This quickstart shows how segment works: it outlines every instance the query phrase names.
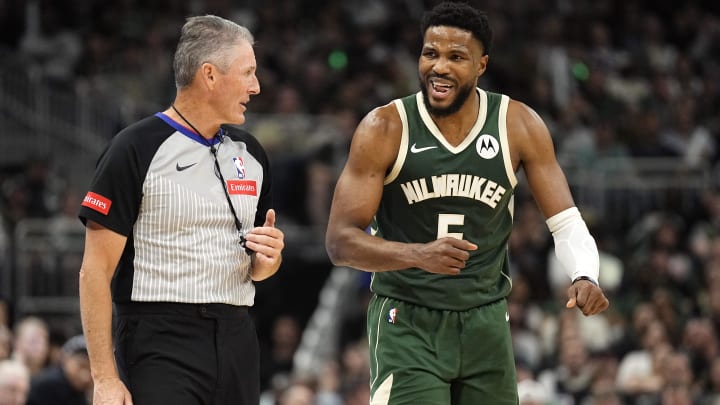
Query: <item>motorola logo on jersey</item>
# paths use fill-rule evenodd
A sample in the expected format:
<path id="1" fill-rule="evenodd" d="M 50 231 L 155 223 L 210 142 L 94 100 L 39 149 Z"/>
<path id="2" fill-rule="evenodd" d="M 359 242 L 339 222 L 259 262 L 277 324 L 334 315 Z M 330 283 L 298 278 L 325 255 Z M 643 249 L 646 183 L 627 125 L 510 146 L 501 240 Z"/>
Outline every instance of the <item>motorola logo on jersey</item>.
<path id="1" fill-rule="evenodd" d="M 479 156 L 485 159 L 490 159 L 494 158 L 498 154 L 500 150 L 499 143 L 496 138 L 492 136 L 487 134 L 482 134 L 478 139 L 476 143 L 476 149 Z"/>

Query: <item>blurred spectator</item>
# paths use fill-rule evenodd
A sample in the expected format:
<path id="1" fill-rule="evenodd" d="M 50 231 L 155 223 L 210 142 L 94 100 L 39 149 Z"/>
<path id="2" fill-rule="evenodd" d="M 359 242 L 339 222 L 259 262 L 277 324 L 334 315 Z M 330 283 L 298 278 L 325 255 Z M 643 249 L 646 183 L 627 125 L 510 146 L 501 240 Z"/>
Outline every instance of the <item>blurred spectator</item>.
<path id="1" fill-rule="evenodd" d="M 30 377 L 28 369 L 19 361 L 11 360 L 0 360 L 0 405 L 25 405 L 30 383 Z"/>
<path id="2" fill-rule="evenodd" d="M 0 328 L 7 328 L 10 323 L 10 311 L 8 307 L 9 300 L 0 295 Z M 3 275 L 0 271 L 0 279 Z"/>
<path id="3" fill-rule="evenodd" d="M 4 204 L 0 204 L 0 208 L 8 227 L 12 231 L 18 222 L 26 218 L 47 218 L 58 208 L 58 194 L 65 188 L 65 183 L 52 170 L 49 157 L 32 156 L 26 160 L 20 173 L 11 177 L 2 183 L 1 197 Z"/>
<path id="4" fill-rule="evenodd" d="M 661 369 L 664 383 L 663 386 L 662 396 L 665 396 L 667 388 L 681 388 L 683 392 L 683 397 L 687 396 L 690 400 L 688 404 L 693 403 L 698 393 L 699 388 L 698 384 L 694 384 L 694 375 L 690 365 L 690 361 L 688 357 L 685 353 L 679 351 L 670 353 L 664 360 Z"/>
<path id="5" fill-rule="evenodd" d="M 660 135 L 663 129 L 661 118 L 658 112 L 653 110 L 645 109 L 646 110 L 633 111 L 628 118 L 629 126 L 628 146 L 631 156 L 641 158 L 661 158 L 676 157 L 679 155 L 673 150 L 668 148 L 660 139 Z"/>
<path id="6" fill-rule="evenodd" d="M 548 285 L 546 262 L 542 259 L 546 256 L 547 251 L 552 239 L 542 216 L 532 198 L 517 198 L 515 208 L 517 212 L 514 217 L 513 231 L 508 242 L 509 249 L 512 259 L 510 264 L 512 275 L 521 275 L 532 288 L 526 291 L 528 296 L 524 299 L 540 302 L 547 300 L 550 296 L 551 290 Z"/>
<path id="7" fill-rule="evenodd" d="M 315 394 L 312 388 L 305 384 L 300 382 L 295 382 L 290 385 L 282 392 L 281 392 L 277 401 L 277 405 L 315 405 Z"/>
<path id="8" fill-rule="evenodd" d="M 698 405 L 715 405 L 720 403 L 720 357 L 716 357 L 712 359 L 710 368 L 708 371 L 708 377 L 705 384 L 701 389 L 702 394 Z"/>
<path id="9" fill-rule="evenodd" d="M 0 322 L 0 361 L 10 358 L 12 351 L 12 342 L 13 338 L 11 330 L 6 326 Z"/>
<path id="10" fill-rule="evenodd" d="M 6 1 L 2 1 L 0 4 L 0 24 L 3 28 L 3 34 L 0 38 L 0 47 L 10 48 L 11 49 L 16 48 L 19 41 L 22 36 L 25 22 L 24 14 L 25 12 L 24 2 Z"/>
<path id="11" fill-rule="evenodd" d="M 57 404 L 70 405 L 88 405 L 87 399 L 92 393 L 92 380 L 90 372 L 90 364 L 87 352 L 84 336 L 78 335 L 67 340 L 61 350 L 61 356 L 59 364 L 50 366 L 32 378 L 27 405 L 53 405 Z"/>
<path id="12" fill-rule="evenodd" d="M 342 382 L 342 375 L 340 367 L 338 363 L 332 360 L 325 363 L 321 370 L 319 372 L 317 379 L 318 383 L 317 386 L 316 405 L 349 405 L 343 402 L 340 391 Z"/>
<path id="13" fill-rule="evenodd" d="M 623 331 L 622 339 L 619 341 L 615 350 L 621 355 L 624 355 L 630 351 L 639 349 L 643 344 L 643 338 L 651 325 L 658 320 L 658 315 L 656 310 L 652 303 L 646 301 L 642 301 L 634 304 L 628 315 L 629 320 Z"/>
<path id="14" fill-rule="evenodd" d="M 616 354 L 612 350 L 608 350 L 603 352 L 594 354 L 594 360 L 597 366 L 597 371 L 591 386 L 590 395 L 584 399 L 583 405 L 588 402 L 594 405 L 602 404 L 607 405 L 622 405 L 622 401 L 620 395 L 616 382 L 619 368 L 619 360 Z"/>
<path id="15" fill-rule="evenodd" d="M 75 69 L 82 52 L 82 44 L 78 32 L 74 29 L 73 22 L 75 15 L 71 7 L 64 7 L 55 2 L 44 0 L 31 0 L 26 3 L 27 16 L 25 32 L 21 39 L 19 48 L 22 53 L 26 55 L 30 63 L 28 67 L 31 75 L 39 79 L 48 81 L 48 83 L 70 86 L 75 77 Z"/>
<path id="16" fill-rule="evenodd" d="M 656 320 L 651 322 L 647 327 L 642 338 L 642 345 L 640 349 L 629 352 L 621 359 L 617 374 L 616 383 L 619 391 L 622 395 L 635 401 L 645 398 L 657 396 L 664 384 L 664 374 L 663 369 L 666 360 L 672 352 L 672 347 L 667 338 L 667 334 L 662 323 Z"/>
<path id="17" fill-rule="evenodd" d="M 684 358 L 690 368 L 691 378 L 693 374 L 703 380 L 709 378 L 708 374 L 711 369 L 713 360 L 720 356 L 720 349 L 717 337 L 717 333 L 711 320 L 704 318 L 692 318 L 687 321 L 682 332 L 682 340 L 680 346 L 684 353 Z M 686 381 L 688 385 L 692 381 Z"/>
<path id="18" fill-rule="evenodd" d="M 13 283 L 13 278 L 11 273 L 13 270 L 11 258 L 11 245 L 12 239 L 7 229 L 3 210 L 0 208 L 0 326 L 9 326 L 9 318 L 8 297 L 11 293 L 10 285 Z M 0 194 L 2 191 L 2 181 L 0 176 Z M 3 205 L 3 199 L 0 195 L 0 206 Z"/>
<path id="19" fill-rule="evenodd" d="M 593 382 L 590 395 L 585 398 L 579 405 L 623 405 L 625 404 L 618 393 L 614 379 L 606 378 L 599 378 Z"/>
<path id="20" fill-rule="evenodd" d="M 592 115 L 588 118 L 599 121 L 610 121 L 622 115 L 623 109 L 623 103 L 609 91 L 608 76 L 608 71 L 603 68 L 595 66 L 590 66 L 587 79 L 581 83 L 580 91 L 584 98 L 589 104 L 590 108 L 588 112 Z"/>
<path id="21" fill-rule="evenodd" d="M 551 393 L 555 394 L 562 403 L 578 403 L 585 397 L 590 394 L 591 385 L 596 371 L 596 366 L 589 355 L 583 342 L 576 331 L 566 330 L 562 331 L 558 341 L 559 359 L 557 366 L 539 372 L 538 380 L 545 386 L 551 388 Z"/>
<path id="22" fill-rule="evenodd" d="M 370 389 L 367 344 L 363 339 L 344 345 L 339 361 L 330 360 L 326 362 L 316 377 L 316 401 L 314 405 L 367 405 L 370 401 Z"/>
<path id="23" fill-rule="evenodd" d="M 513 289 L 511 292 L 511 297 L 508 302 L 508 312 L 514 351 L 516 358 L 520 360 L 532 370 L 536 370 L 540 365 L 544 353 L 540 339 L 535 329 L 539 320 L 542 315 L 539 309 L 528 299 L 522 297 L 529 295 L 530 286 L 526 280 L 521 274 L 513 278 Z"/>
<path id="24" fill-rule="evenodd" d="M 370 386 L 369 379 L 365 378 L 360 379 L 347 380 L 342 390 L 342 397 L 343 405 L 365 405 L 370 403 Z"/>
<path id="25" fill-rule="evenodd" d="M 540 383 L 531 379 L 529 379 L 518 382 L 518 389 L 519 405 L 550 405 L 550 396 L 545 387 Z"/>
<path id="26" fill-rule="evenodd" d="M 27 367 L 32 377 L 36 375 L 47 366 L 49 351 L 49 330 L 45 321 L 40 318 L 33 316 L 29 316 L 22 319 L 16 324 L 12 358 L 21 362 Z"/>
<path id="27" fill-rule="evenodd" d="M 713 259 L 713 243 L 720 239 L 720 188 L 714 187 L 704 191 L 700 197 L 701 201 L 701 212 L 697 213 L 698 219 L 691 227 L 689 235 L 688 245 L 690 252 L 695 260 L 701 264 L 705 264 Z"/>
<path id="28" fill-rule="evenodd" d="M 293 316 L 287 315 L 281 315 L 275 318 L 271 333 L 270 340 L 267 346 L 262 347 L 261 356 L 261 385 L 263 391 L 270 386 L 272 378 L 279 374 L 291 375 L 293 368 L 293 358 L 299 344 L 301 331 L 298 322 Z"/>
<path id="29" fill-rule="evenodd" d="M 48 366 L 59 365 L 62 355 L 62 346 L 66 343 L 67 337 L 64 332 L 57 327 L 53 327 L 49 328 L 48 349 L 48 358 L 47 362 Z"/>
<path id="30" fill-rule="evenodd" d="M 692 405 L 695 403 L 694 396 L 689 387 L 682 385 L 677 386 L 673 385 L 669 385 L 663 388 L 662 393 L 660 397 L 660 403 L 664 405 Z"/>
<path id="31" fill-rule="evenodd" d="M 564 106 L 568 104 L 573 88 L 574 83 L 571 76 L 571 60 L 568 49 L 564 40 L 564 31 L 565 27 L 560 16 L 552 14 L 548 14 L 538 22 L 538 32 L 542 37 L 541 45 L 543 47 L 537 52 L 538 58 L 537 64 L 540 76 L 548 78 L 552 91 L 552 99 L 555 106 Z"/>
<path id="32" fill-rule="evenodd" d="M 715 139 L 709 131 L 697 121 L 695 103 L 693 98 L 688 97 L 679 101 L 674 106 L 671 121 L 671 125 L 664 130 L 660 135 L 660 142 L 675 154 L 681 156 L 688 168 L 695 169 L 708 166 L 716 159 L 716 143 Z"/>
<path id="33" fill-rule="evenodd" d="M 654 291 L 655 287 L 665 287 L 672 285 L 672 299 L 685 297 L 694 298 L 700 282 L 699 274 L 693 271 L 691 258 L 686 249 L 683 236 L 686 225 L 683 217 L 671 212 L 649 212 L 640 218 L 628 233 L 628 247 L 631 251 L 629 259 L 632 271 L 628 272 L 625 280 L 626 286 L 631 285 L 641 288 L 645 299 L 650 298 Z M 676 309 L 671 308 L 666 315 Z"/>
<path id="34" fill-rule="evenodd" d="M 342 385 L 343 389 L 358 382 L 365 383 L 369 386 L 369 370 L 370 366 L 369 361 L 370 356 L 368 350 L 367 338 L 364 338 L 347 345 L 341 354 L 341 367 L 343 380 Z"/>

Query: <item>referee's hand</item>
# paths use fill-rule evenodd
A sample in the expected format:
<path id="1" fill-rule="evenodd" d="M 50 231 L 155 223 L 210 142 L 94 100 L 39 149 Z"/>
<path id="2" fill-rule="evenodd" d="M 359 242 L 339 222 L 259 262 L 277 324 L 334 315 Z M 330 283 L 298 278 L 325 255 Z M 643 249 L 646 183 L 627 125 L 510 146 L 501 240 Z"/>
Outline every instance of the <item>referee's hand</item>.
<path id="1" fill-rule="evenodd" d="M 275 227 L 275 222 L 276 214 L 272 208 L 267 211 L 265 223 L 260 227 L 253 228 L 246 236 L 246 247 L 253 251 L 252 280 L 258 281 L 269 277 L 277 271 L 282 259 L 282 251 L 284 247 L 284 235 L 282 231 Z"/>
<path id="2" fill-rule="evenodd" d="M 94 381 L 93 404 L 96 405 L 133 405 L 131 395 L 122 381 L 118 378 L 107 378 Z"/>

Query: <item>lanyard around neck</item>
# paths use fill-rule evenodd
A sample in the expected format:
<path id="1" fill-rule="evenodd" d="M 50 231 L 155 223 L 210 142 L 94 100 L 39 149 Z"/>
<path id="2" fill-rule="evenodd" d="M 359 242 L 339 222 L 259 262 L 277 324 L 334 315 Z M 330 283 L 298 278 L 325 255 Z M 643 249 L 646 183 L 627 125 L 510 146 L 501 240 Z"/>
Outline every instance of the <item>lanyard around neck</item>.
<path id="1" fill-rule="evenodd" d="M 235 226 L 239 236 L 240 244 L 249 255 L 253 252 L 246 247 L 246 240 L 242 230 L 242 225 L 238 217 L 227 190 L 227 183 L 222 173 L 217 156 L 219 150 L 219 146 L 223 141 L 222 129 L 213 137 L 219 139 L 220 141 L 217 148 L 206 138 L 202 134 L 192 123 L 183 116 L 173 104 L 171 104 L 171 108 L 177 113 L 179 117 L 193 129 L 207 144 L 214 159 L 214 169 L 216 177 L 220 180 L 223 191 L 229 208 L 232 214 Z"/>

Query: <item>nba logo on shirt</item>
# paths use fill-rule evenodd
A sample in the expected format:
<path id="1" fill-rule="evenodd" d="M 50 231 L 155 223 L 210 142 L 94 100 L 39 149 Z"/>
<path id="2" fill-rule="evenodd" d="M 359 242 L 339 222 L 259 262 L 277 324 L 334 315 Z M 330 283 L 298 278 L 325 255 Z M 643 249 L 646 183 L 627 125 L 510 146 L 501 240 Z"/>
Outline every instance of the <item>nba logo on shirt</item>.
<path id="1" fill-rule="evenodd" d="M 239 179 L 244 179 L 246 175 L 246 173 L 243 161 L 241 157 L 233 157 L 233 160 L 238 176 Z"/>
<path id="2" fill-rule="evenodd" d="M 398 312 L 397 308 L 391 308 L 388 313 L 388 322 L 392 324 L 394 324 L 396 323 L 396 319 Z"/>

